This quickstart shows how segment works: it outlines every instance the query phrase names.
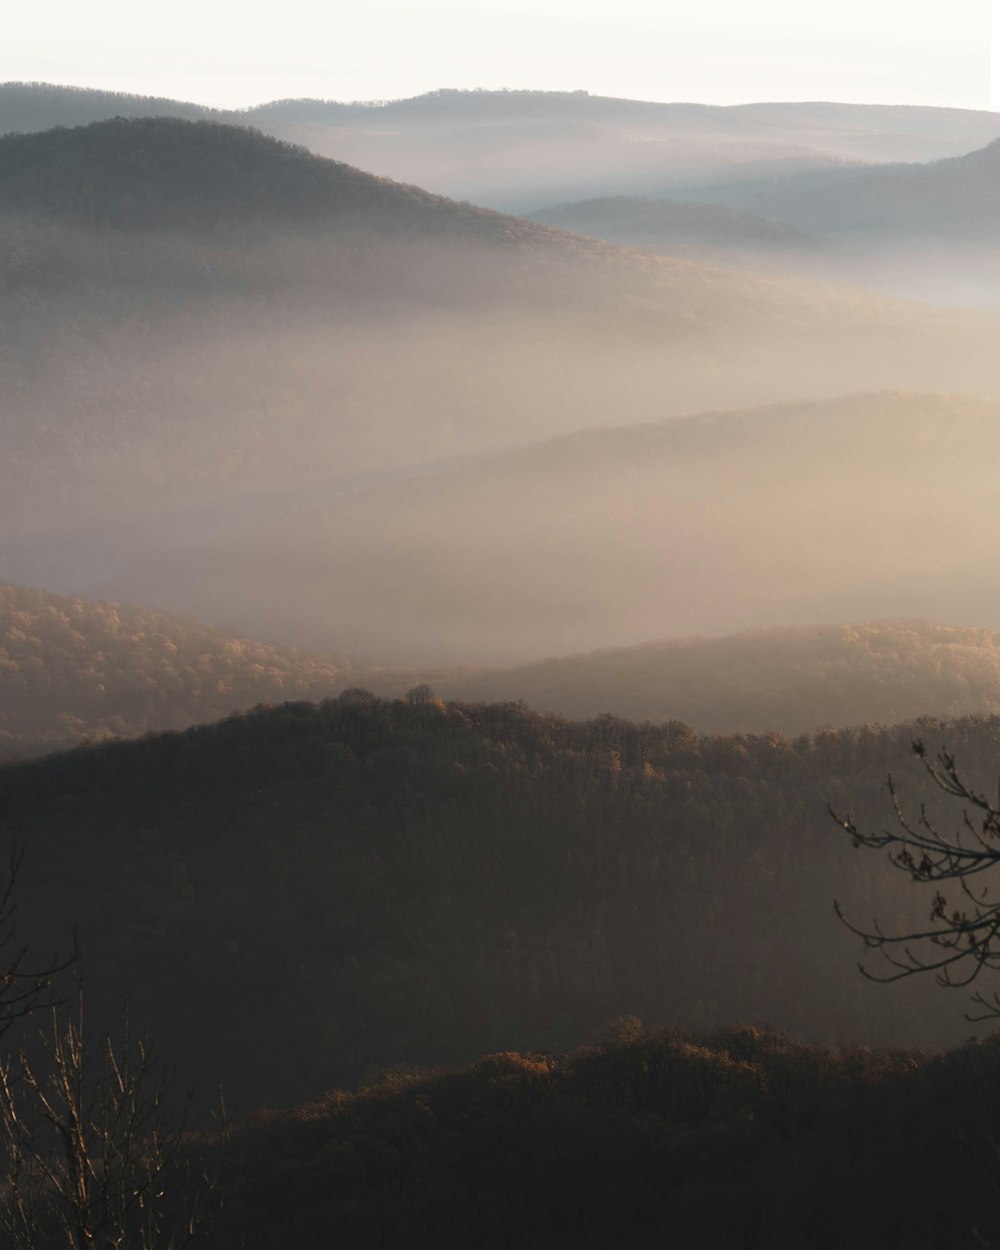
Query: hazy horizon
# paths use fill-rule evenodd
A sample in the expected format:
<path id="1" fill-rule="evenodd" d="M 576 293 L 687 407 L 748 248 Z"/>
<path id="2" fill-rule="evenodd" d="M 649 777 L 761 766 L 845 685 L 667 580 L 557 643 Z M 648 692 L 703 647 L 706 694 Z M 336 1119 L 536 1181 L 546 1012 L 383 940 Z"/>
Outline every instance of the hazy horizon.
<path id="1" fill-rule="evenodd" d="M 248 107 L 268 100 L 309 97 L 340 101 L 401 99 L 444 87 L 475 89 L 587 90 L 590 94 L 659 102 L 681 101 L 723 105 L 765 101 L 829 100 L 875 104 L 916 104 L 985 109 L 1000 107 L 990 56 L 996 42 L 995 4 L 988 0 L 957 0 L 947 10 L 935 3 L 847 0 L 835 6 L 804 6 L 788 0 L 764 0 L 751 8 L 731 0 L 712 0 L 693 11 L 681 1 L 628 0 L 609 14 L 602 4 L 548 0 L 530 7 L 512 0 L 442 0 L 418 6 L 407 0 L 392 0 L 354 12 L 326 12 L 300 0 L 283 6 L 280 24 L 264 4 L 177 5 L 164 17 L 136 14 L 123 0 L 102 0 L 85 10 L 60 0 L 42 10 L 20 9 L 9 16 L 4 78 L 172 97 L 224 108 Z"/>

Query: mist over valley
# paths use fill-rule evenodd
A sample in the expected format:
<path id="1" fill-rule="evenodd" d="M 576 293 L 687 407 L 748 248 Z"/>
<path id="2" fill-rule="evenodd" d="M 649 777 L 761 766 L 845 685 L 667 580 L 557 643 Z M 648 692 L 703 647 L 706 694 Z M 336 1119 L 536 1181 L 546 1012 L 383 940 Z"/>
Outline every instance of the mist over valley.
<path id="1" fill-rule="evenodd" d="M 370 102 L 278 98 L 231 110 L 154 95 L 11 81 L 0 95 L 0 845 L 0 1250 L 80 1250 L 111 1228 L 122 1247 L 219 1250 L 336 1244 L 355 1250 L 605 1250 L 608 1246 L 969 1248 L 998 1242 L 993 1141 L 1000 808 L 1000 527 L 1000 114 L 988 110 L 823 102 L 661 103 L 566 91 L 445 90 Z M 75 1138 L 45 1106 L 50 1139 L 26 1111 L 39 1089 L 85 1090 L 113 1114 Z M 148 1029 L 191 1099 L 191 1125 L 163 1134 L 152 1047 L 130 1043 Z M 74 1198 L 60 1177 L 92 1176 L 101 1150 L 115 1183 Z M 233 1123 L 208 1118 L 220 1083 Z"/>

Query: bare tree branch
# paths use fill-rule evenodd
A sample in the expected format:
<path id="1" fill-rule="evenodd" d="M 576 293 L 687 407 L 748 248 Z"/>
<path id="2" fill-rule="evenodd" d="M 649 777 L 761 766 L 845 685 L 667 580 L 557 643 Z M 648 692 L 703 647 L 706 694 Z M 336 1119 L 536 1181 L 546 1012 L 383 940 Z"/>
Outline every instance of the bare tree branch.
<path id="1" fill-rule="evenodd" d="M 85 1047 L 83 994 L 71 1019 L 58 1004 L 52 1008 L 50 1027 L 38 1035 L 32 1048 L 23 1042 L 16 1056 L 0 1062 L 0 1120 L 7 1152 L 5 1202 L 0 1214 L 12 1250 L 97 1250 L 184 1250 L 204 1226 L 218 1200 L 218 1176 L 226 1134 L 225 1120 L 213 1169 L 202 1167 L 187 1128 L 190 1099 L 175 1102 L 170 1096 L 170 1077 L 147 1036 L 131 1039 L 127 1009 L 119 1040 L 105 1034 L 92 1051 Z"/>
<path id="2" fill-rule="evenodd" d="M 963 780 L 952 755 L 944 749 L 934 758 L 919 739 L 912 747 L 935 786 L 945 794 L 964 803 L 960 823 L 953 833 L 942 833 L 931 821 L 923 804 L 915 821 L 904 812 L 893 778 L 887 779 L 895 825 L 876 832 L 862 832 L 849 815 L 842 817 L 830 808 L 831 816 L 850 837 L 854 846 L 885 850 L 891 863 L 917 883 L 937 885 L 927 925 L 902 934 L 886 934 L 874 919 L 869 929 L 849 921 L 835 900 L 835 912 L 844 925 L 863 940 L 867 949 L 879 954 L 887 971 L 878 972 L 859 964 L 866 978 L 888 984 L 920 973 L 932 973 L 938 984 L 947 988 L 968 987 L 985 971 L 1000 970 L 1000 898 L 991 898 L 989 881 L 978 879 L 1000 865 L 1000 808 Z M 971 1022 L 1000 1017 L 1000 994 L 976 993 L 971 1000 L 982 1014 L 966 1016 Z"/>

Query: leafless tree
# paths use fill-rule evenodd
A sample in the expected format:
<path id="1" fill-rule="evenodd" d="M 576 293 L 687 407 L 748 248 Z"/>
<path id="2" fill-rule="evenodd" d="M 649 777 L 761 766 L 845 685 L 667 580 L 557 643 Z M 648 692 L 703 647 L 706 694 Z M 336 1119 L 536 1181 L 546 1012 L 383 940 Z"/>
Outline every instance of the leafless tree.
<path id="1" fill-rule="evenodd" d="M 177 1104 L 171 1099 L 168 1072 L 147 1037 L 130 1038 L 127 1017 L 117 1041 L 106 1035 L 89 1051 L 85 1043 L 83 993 L 71 1018 L 59 1004 L 52 1008 L 50 1027 L 22 1044 L 16 1054 L 0 1063 L 0 1117 L 6 1154 L 0 1222 L 9 1250 L 181 1250 L 190 1245 L 217 1205 L 220 1150 L 211 1164 L 186 1126 L 190 1099 Z"/>
<path id="2" fill-rule="evenodd" d="M 24 858 L 24 849 L 15 843 L 7 852 L 6 863 L 0 875 L 0 1036 L 38 1007 L 53 1006 L 56 1002 L 55 979 L 77 961 L 79 952 L 75 940 L 68 955 L 64 957 L 55 956 L 37 965 L 28 956 L 26 948 L 18 944 L 15 920 L 16 910 L 15 893 Z"/>
<path id="3" fill-rule="evenodd" d="M 902 934 L 887 934 L 874 919 L 869 929 L 848 921 L 837 901 L 834 906 L 839 918 L 884 960 L 882 969 L 874 971 L 861 963 L 861 972 L 871 980 L 890 982 L 929 972 L 943 987 L 961 987 L 976 984 L 982 975 L 1000 969 L 1000 898 L 990 894 L 990 874 L 1000 866 L 1000 805 L 962 780 L 952 755 L 945 750 L 933 757 L 918 739 L 912 747 L 936 787 L 962 805 L 961 817 L 952 833 L 942 833 L 931 820 L 923 803 L 916 818 L 905 813 L 891 776 L 888 785 L 896 824 L 879 832 L 862 833 L 852 819 L 830 812 L 856 845 L 886 850 L 892 863 L 915 882 L 936 886 L 927 924 Z M 972 997 L 975 1013 L 967 1016 L 972 1023 L 1000 1016 L 1000 993 L 978 988 Z"/>

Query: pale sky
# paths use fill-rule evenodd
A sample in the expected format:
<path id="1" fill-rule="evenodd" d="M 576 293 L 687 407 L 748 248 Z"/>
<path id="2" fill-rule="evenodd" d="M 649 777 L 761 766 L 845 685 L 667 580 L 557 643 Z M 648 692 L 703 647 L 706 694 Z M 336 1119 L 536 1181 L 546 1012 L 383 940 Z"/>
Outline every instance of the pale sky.
<path id="1" fill-rule="evenodd" d="M 370 0 L 366 3 L 239 0 L 174 0 L 170 5 L 145 5 L 132 0 L 53 0 L 27 5 L 13 3 L 5 14 L 0 79 L 46 81 L 170 96 L 227 108 L 278 98 L 308 96 L 343 100 L 405 97 L 439 87 L 544 88 L 663 101 L 837 100 L 990 107 L 992 43 L 990 17 L 1000 0 L 593 0 Z"/>

